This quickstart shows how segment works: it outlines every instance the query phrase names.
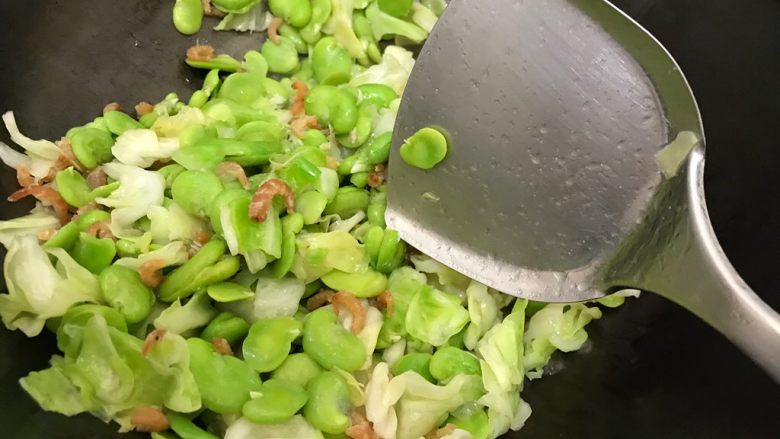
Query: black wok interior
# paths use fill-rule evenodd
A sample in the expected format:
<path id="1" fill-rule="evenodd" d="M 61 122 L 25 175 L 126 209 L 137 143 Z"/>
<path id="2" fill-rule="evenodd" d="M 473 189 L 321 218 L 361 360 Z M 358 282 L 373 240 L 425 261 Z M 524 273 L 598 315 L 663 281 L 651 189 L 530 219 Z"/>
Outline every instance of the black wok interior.
<path id="1" fill-rule="evenodd" d="M 690 314 L 658 297 L 646 295 L 590 325 L 591 342 L 580 352 L 555 358 L 552 376 L 527 384 L 523 394 L 535 411 L 524 430 L 507 438 L 780 438 L 780 388 L 732 345 Z M 780 289 L 775 282 L 780 253 L 780 197 L 777 192 L 780 155 L 777 138 L 780 65 L 780 3 L 776 0 L 623 0 L 614 2 L 654 33 L 676 58 L 689 79 L 702 111 L 708 143 L 706 177 L 707 200 L 717 235 L 734 265 L 762 298 L 780 310 Z M 129 109 L 140 100 L 157 101 L 173 89 L 185 97 L 199 85 L 201 75 L 180 62 L 185 49 L 195 41 L 177 34 L 170 22 L 171 1 L 151 0 L 3 0 L 0 4 L 0 112 L 14 110 L 22 131 L 34 138 L 59 138 L 67 129 L 93 119 L 107 102 L 117 101 Z M 31 370 L 44 369 L 55 348 L 50 334 L 31 340 L 1 328 L 0 333 L 0 437 L 11 439 L 147 437 L 143 435 L 118 435 L 115 425 L 106 425 L 86 415 L 70 419 L 41 411 L 16 382 Z M 235 55 L 260 45 L 261 35 L 217 35 L 203 31 L 201 39 Z M 0 215 L 2 220 L 24 214 L 32 205 L 23 201 L 12 205 L 3 200 Z M 15 190 L 15 174 L 5 167 L 0 174 L 1 193 L 8 194 Z M 8 142 L 7 133 L 0 128 L 0 139 Z"/>

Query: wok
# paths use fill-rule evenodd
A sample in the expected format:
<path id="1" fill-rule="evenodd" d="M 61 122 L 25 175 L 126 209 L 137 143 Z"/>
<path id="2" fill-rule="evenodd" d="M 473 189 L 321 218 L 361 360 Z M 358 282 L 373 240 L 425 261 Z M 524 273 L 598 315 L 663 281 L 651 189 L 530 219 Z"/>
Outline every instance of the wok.
<path id="1" fill-rule="evenodd" d="M 505 437 L 522 438 L 774 438 L 780 431 L 780 390 L 769 378 L 720 335 L 693 316 L 658 296 L 646 295 L 610 312 L 587 328 L 592 338 L 582 351 L 556 357 L 548 368 L 550 376 L 527 384 L 523 394 L 535 412 L 523 430 Z M 701 106 L 708 139 L 706 178 L 708 208 L 719 239 L 733 264 L 754 290 L 776 309 L 780 309 L 780 295 L 774 281 L 780 246 L 780 206 L 775 175 L 780 162 L 776 132 L 780 42 L 780 3 L 776 0 L 708 0 L 625 0 L 614 2 L 658 37 L 682 66 Z M 94 118 L 109 101 L 117 101 L 127 108 L 142 100 L 155 101 L 172 90 L 186 96 L 199 85 L 201 75 L 179 61 L 194 39 L 179 36 L 170 23 L 171 2 L 155 0 L 118 0 L 95 2 L 76 0 L 4 0 L 0 7 L 0 111 L 15 110 L 22 130 L 33 138 L 58 138 L 69 128 Z M 11 439 L 130 438 L 149 436 L 116 434 L 116 425 L 106 425 L 86 415 L 69 418 L 41 411 L 16 382 L 31 370 L 43 369 L 56 347 L 50 334 L 31 340 L 1 328 L 0 337 L 0 436 Z M 209 43 L 235 55 L 259 46 L 262 36 L 206 33 Z M 27 212 L 31 204 L 2 202 L 0 215 L 4 220 Z M 0 188 L 5 195 L 16 189 L 15 174 L 5 167 L 0 174 Z M 9 141 L 3 130 L 0 139 Z"/>

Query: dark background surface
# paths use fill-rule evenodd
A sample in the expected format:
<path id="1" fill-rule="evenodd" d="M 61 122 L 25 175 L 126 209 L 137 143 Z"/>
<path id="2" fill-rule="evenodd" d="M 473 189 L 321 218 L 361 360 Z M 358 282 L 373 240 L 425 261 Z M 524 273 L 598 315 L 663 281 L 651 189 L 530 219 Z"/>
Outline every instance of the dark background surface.
<path id="1" fill-rule="evenodd" d="M 554 359 L 553 375 L 527 385 L 523 395 L 533 407 L 534 414 L 522 431 L 507 438 L 780 438 L 780 388 L 724 339 L 691 315 L 660 298 L 646 295 L 589 326 L 591 341 L 583 351 Z M 705 178 L 709 208 L 718 237 L 734 265 L 753 288 L 776 309 L 780 308 L 780 295 L 775 280 L 780 252 L 780 198 L 776 189 L 780 155 L 777 137 L 780 65 L 780 2 L 773 0 L 624 0 L 615 2 L 657 36 L 683 67 L 701 106 L 708 146 Z M 118 101 L 127 109 L 142 100 L 155 102 L 174 89 L 186 98 L 201 78 L 179 61 L 194 39 L 178 35 L 170 23 L 170 2 L 157 0 L 116 0 L 96 2 L 69 0 L 3 0 L 0 5 L 0 112 L 14 109 L 22 131 L 32 137 L 56 139 L 69 128 L 95 118 L 107 102 Z M 12 439 L 113 438 L 116 428 L 83 415 L 72 419 L 41 412 L 19 387 L 16 380 L 31 370 L 44 368 L 54 347 L 50 336 L 32 340 L 0 328 L 0 437 Z M 260 46 L 261 35 L 219 35 L 204 31 L 201 41 L 214 43 L 220 50 L 237 55 Z M 2 203 L 0 218 L 22 215 L 31 205 Z M 0 189 L 4 195 L 16 190 L 13 172 L 0 172 Z M 0 139 L 8 141 L 6 132 L 0 129 Z"/>

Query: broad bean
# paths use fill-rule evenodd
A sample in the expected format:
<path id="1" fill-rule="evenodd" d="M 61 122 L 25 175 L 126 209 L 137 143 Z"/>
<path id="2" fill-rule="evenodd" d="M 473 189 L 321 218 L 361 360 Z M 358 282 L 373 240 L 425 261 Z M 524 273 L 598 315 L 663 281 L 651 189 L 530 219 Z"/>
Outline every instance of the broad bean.
<path id="1" fill-rule="evenodd" d="M 363 189 L 360 189 L 353 186 L 345 186 L 338 189 L 335 197 L 326 207 L 324 213 L 329 215 L 334 214 L 338 215 L 343 219 L 348 218 L 358 212 L 366 209 L 369 203 L 369 192 Z"/>
<path id="2" fill-rule="evenodd" d="M 204 13 L 201 0 L 176 0 L 173 9 L 172 17 L 175 28 L 181 33 L 187 35 L 192 35 L 196 33 L 200 30 Z"/>
<path id="3" fill-rule="evenodd" d="M 295 383 L 282 380 L 275 378 L 266 381 L 261 385 L 261 389 L 259 395 L 245 403 L 242 409 L 243 416 L 253 422 L 259 424 L 267 424 L 280 423 L 286 421 L 296 414 L 306 403 L 308 399 L 308 395 L 303 387 Z"/>
<path id="4" fill-rule="evenodd" d="M 348 415 L 351 405 L 348 385 L 338 373 L 330 371 L 324 371 L 312 379 L 307 386 L 309 397 L 308 401 L 304 407 L 304 417 L 316 428 L 326 433 L 333 434 L 344 433 L 350 425 L 350 419 Z"/>
<path id="5" fill-rule="evenodd" d="M 451 346 L 437 349 L 431 359 L 429 369 L 432 376 L 441 382 L 447 382 L 457 375 L 461 374 L 472 375 L 481 375 L 481 366 L 478 358 L 472 354 L 464 350 Z"/>
<path id="6" fill-rule="evenodd" d="M 351 131 L 357 123 L 358 115 L 356 98 L 348 89 L 339 88 L 329 85 L 318 85 L 311 90 L 305 99 L 305 107 L 306 113 L 316 116 L 322 122 L 331 126 L 336 134 L 345 134 Z"/>
<path id="7" fill-rule="evenodd" d="M 220 282 L 207 286 L 207 293 L 215 302 L 226 303 L 249 299 L 255 296 L 253 291 L 248 287 L 244 285 L 232 282 Z"/>
<path id="8" fill-rule="evenodd" d="M 116 255 L 116 248 L 113 239 L 101 239 L 82 232 L 70 252 L 74 260 L 93 273 L 97 274 L 110 265 Z"/>
<path id="9" fill-rule="evenodd" d="M 144 128 L 143 125 L 125 113 L 118 111 L 111 111 L 104 113 L 103 117 L 107 127 L 113 134 L 118 136 L 131 129 L 140 129 Z"/>
<path id="10" fill-rule="evenodd" d="M 227 247 L 224 241 L 217 239 L 212 239 L 199 250 L 192 258 L 169 274 L 158 289 L 160 300 L 168 302 L 188 296 L 198 288 L 230 278 L 241 268 L 237 257 L 227 257 L 222 259 Z"/>
<path id="11" fill-rule="evenodd" d="M 281 37 L 279 43 L 275 43 L 269 39 L 265 41 L 262 47 L 261 52 L 268 64 L 269 71 L 273 73 L 284 74 L 289 74 L 298 66 L 300 62 L 295 44 L 289 39 L 285 37 Z"/>
<path id="12" fill-rule="evenodd" d="M 129 268 L 117 265 L 111 265 L 101 271 L 98 277 L 103 297 L 108 305 L 120 312 L 128 323 L 133 324 L 145 320 L 151 312 L 155 299 L 153 292 L 142 282 L 138 272 Z"/>
<path id="13" fill-rule="evenodd" d="M 435 383 L 435 379 L 431 374 L 429 368 L 432 359 L 432 355 L 428 353 L 421 353 L 410 353 L 403 356 L 396 361 L 390 369 L 392 374 L 396 376 L 408 371 L 412 371 L 418 374 L 430 382 Z"/>
<path id="14" fill-rule="evenodd" d="M 448 424 L 453 424 L 458 428 L 469 432 L 476 439 L 488 439 L 491 435 L 492 431 L 488 416 L 484 409 L 479 409 L 469 416 L 459 416 L 451 415 L 446 422 Z"/>
<path id="15" fill-rule="evenodd" d="M 432 168 L 444 159 L 448 150 L 448 141 L 444 134 L 435 128 L 427 127 L 418 131 L 404 142 L 400 148 L 399 152 L 401 157 L 408 165 L 427 170 Z"/>
<path id="16" fill-rule="evenodd" d="M 207 341 L 211 342 L 215 338 L 222 338 L 232 345 L 243 339 L 248 334 L 249 328 L 249 324 L 241 318 L 229 312 L 223 312 L 213 319 L 206 327 L 201 334 L 200 337 Z"/>
<path id="17" fill-rule="evenodd" d="M 360 298 L 368 298 L 377 296 L 386 290 L 387 284 L 387 277 L 376 271 L 369 270 L 362 272 L 348 273 L 337 270 L 332 271 L 320 277 L 323 283 L 335 291 L 343 291 L 348 292 Z"/>
<path id="18" fill-rule="evenodd" d="M 308 314 L 304 322 L 303 351 L 324 368 L 329 369 L 336 367 L 348 372 L 356 371 L 364 364 L 366 357 L 365 350 L 362 343 L 355 335 L 348 331 L 340 324 L 334 311 L 328 308 L 321 308 Z"/>
<path id="19" fill-rule="evenodd" d="M 236 357 L 223 355 L 216 353 L 211 343 L 198 338 L 189 338 L 187 342 L 190 353 L 190 368 L 202 397 L 203 407 L 218 413 L 239 413 L 244 405 L 250 398 L 250 392 L 259 391 L 261 387 L 261 381 L 259 375 L 245 362 Z"/>
<path id="20" fill-rule="evenodd" d="M 340 45 L 334 37 L 323 37 L 318 41 L 314 47 L 311 55 L 312 69 L 317 80 L 320 84 L 329 85 L 338 85 L 349 81 L 351 69 L 353 64 L 352 58 L 347 50 Z"/>
<path id="21" fill-rule="evenodd" d="M 77 129 L 69 138 L 73 153 L 79 162 L 87 169 L 93 169 L 101 164 L 108 162 L 113 158 L 111 151 L 114 141 L 109 132 L 102 129 L 85 127 Z"/>
<path id="22" fill-rule="evenodd" d="M 306 387 L 310 380 L 322 372 L 322 368 L 312 359 L 306 353 L 296 353 L 288 356 L 284 361 L 272 374 L 272 378 L 279 379 L 297 384 L 298 386 Z"/>
<path id="23" fill-rule="evenodd" d="M 311 0 L 311 17 L 309 23 L 301 29 L 300 33 L 302 38 L 309 44 L 315 44 L 320 39 L 322 27 L 330 17 L 332 8 L 331 0 Z"/>
<path id="24" fill-rule="evenodd" d="M 171 411 L 166 414 L 169 421 L 171 429 L 183 439 L 220 439 L 219 437 L 195 425 L 189 418 L 182 414 Z"/>
<path id="25" fill-rule="evenodd" d="M 284 22 L 298 28 L 306 26 L 310 21 L 312 17 L 312 5 L 310 0 L 269 0 L 268 4 L 270 10 L 274 15 L 282 18 Z"/>
<path id="26" fill-rule="evenodd" d="M 301 335 L 303 328 L 300 322 L 291 317 L 275 317 L 277 318 L 259 320 L 252 324 L 248 334 L 242 345 L 243 356 L 247 363 L 258 372 L 270 372 L 280 366 L 287 357 L 290 351 L 292 342 Z"/>
<path id="27" fill-rule="evenodd" d="M 211 204 L 223 189 L 223 185 L 220 179 L 214 173 L 202 171 L 188 170 L 179 174 L 173 182 L 171 189 L 171 194 L 174 201 L 188 213 L 199 216 L 204 216 Z"/>

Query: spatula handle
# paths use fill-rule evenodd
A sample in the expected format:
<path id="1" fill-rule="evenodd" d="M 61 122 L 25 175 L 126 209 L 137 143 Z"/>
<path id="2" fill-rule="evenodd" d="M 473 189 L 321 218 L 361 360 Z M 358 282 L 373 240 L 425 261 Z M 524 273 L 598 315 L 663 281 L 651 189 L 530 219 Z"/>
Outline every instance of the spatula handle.
<path id="1" fill-rule="evenodd" d="M 780 315 L 751 290 L 732 266 L 718 243 L 707 213 L 702 181 L 704 162 L 703 150 L 698 148 L 691 153 L 684 173 L 678 177 L 685 179 L 687 215 L 681 211 L 673 234 L 667 237 L 670 241 L 669 249 L 661 254 L 656 269 L 645 273 L 645 287 L 685 307 L 723 334 L 768 372 L 780 384 Z"/>

